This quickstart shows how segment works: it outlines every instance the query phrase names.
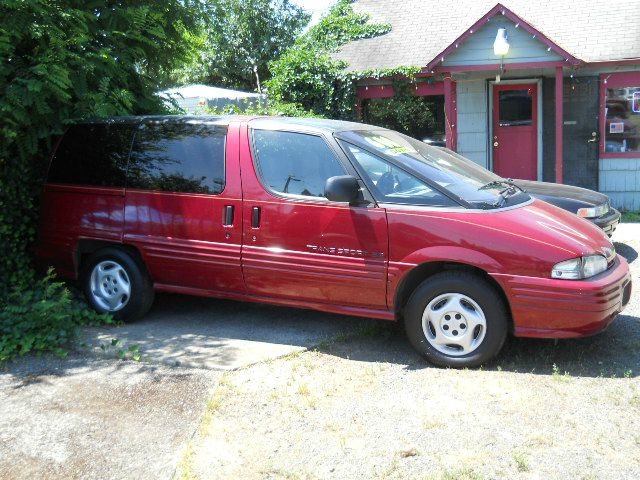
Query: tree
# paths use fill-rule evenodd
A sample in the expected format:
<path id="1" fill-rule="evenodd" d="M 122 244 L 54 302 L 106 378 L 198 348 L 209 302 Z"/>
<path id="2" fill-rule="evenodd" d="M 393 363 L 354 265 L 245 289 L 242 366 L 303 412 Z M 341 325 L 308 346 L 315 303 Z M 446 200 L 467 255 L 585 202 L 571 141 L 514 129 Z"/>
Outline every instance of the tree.
<path id="1" fill-rule="evenodd" d="M 354 77 L 344 73 L 346 63 L 332 59 L 330 54 L 344 44 L 350 41 L 377 36 L 388 32 L 391 27 L 385 24 L 369 24 L 369 15 L 355 13 L 351 6 L 352 0 L 340 0 L 318 23 L 297 39 L 296 43 L 281 56 L 268 64 L 273 76 L 266 83 L 270 98 L 274 98 L 279 101 L 297 103 L 316 114 L 340 118 L 349 116 L 353 107 L 352 81 Z"/>
<path id="2" fill-rule="evenodd" d="M 32 283 L 28 247 L 34 237 L 37 206 L 36 197 L 53 135 L 61 133 L 68 121 L 82 117 L 159 112 L 163 110 L 161 102 L 155 95 L 160 77 L 166 72 L 176 69 L 191 47 L 184 39 L 198 35 L 198 25 L 202 15 L 197 0 L 3 0 L 0 4 L 0 308 L 6 294 L 16 287 L 26 287 Z"/>
<path id="3" fill-rule="evenodd" d="M 254 89 L 261 90 L 262 82 L 270 76 L 268 61 L 278 56 L 293 44 L 296 38 L 310 21 L 310 15 L 289 0 L 218 0 L 206 2 L 205 33 L 199 40 L 199 48 L 194 51 L 190 62 L 186 67 L 175 72 L 172 79 L 177 83 L 203 83 L 250 90 Z"/>

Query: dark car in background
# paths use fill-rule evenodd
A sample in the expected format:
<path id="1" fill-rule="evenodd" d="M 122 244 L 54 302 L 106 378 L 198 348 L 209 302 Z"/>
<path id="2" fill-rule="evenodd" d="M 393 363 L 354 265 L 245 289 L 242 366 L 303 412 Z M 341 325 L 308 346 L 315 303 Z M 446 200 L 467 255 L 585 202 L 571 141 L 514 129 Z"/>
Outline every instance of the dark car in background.
<path id="1" fill-rule="evenodd" d="M 509 179 L 512 183 L 532 196 L 575 214 L 592 222 L 599 227 L 610 237 L 616 229 L 620 221 L 621 213 L 611 206 L 609 197 L 599 192 L 569 185 L 545 182 L 514 179 Z M 459 157 L 459 154 L 437 144 L 438 138 L 428 142 L 425 138 L 425 143 L 439 147 Z"/>
<path id="2" fill-rule="evenodd" d="M 612 235 L 620 221 L 621 213 L 610 205 L 610 201 L 607 195 L 588 189 L 567 185 L 544 182 L 521 180 L 513 180 L 514 183 L 532 196 L 574 213 L 592 222 L 602 229 L 608 236 Z"/>

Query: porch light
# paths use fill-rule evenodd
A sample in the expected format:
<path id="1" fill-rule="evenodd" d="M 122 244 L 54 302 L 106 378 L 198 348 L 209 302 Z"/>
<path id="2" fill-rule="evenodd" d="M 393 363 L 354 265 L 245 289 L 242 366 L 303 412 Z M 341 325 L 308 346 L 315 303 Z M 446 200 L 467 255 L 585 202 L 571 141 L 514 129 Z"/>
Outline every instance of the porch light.
<path id="1" fill-rule="evenodd" d="M 509 44 L 507 40 L 507 33 L 505 28 L 499 28 L 497 32 L 496 38 L 494 42 L 494 54 L 497 56 L 504 57 L 508 53 L 509 49 Z"/>

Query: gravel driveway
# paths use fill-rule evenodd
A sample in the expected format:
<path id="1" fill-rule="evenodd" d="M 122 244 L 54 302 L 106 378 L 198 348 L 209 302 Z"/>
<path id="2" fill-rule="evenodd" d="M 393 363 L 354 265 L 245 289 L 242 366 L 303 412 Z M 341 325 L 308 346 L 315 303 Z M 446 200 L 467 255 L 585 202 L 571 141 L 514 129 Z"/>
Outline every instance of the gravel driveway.
<path id="1" fill-rule="evenodd" d="M 640 478 L 640 259 L 640 225 L 618 232 L 617 250 L 631 261 L 636 289 L 627 310 L 604 334 L 584 339 L 559 341 L 510 339 L 498 359 L 479 370 L 444 370 L 431 367 L 415 355 L 397 327 L 381 322 L 373 327 L 364 325 L 358 333 L 322 344 L 317 350 L 293 354 L 281 359 L 226 373 L 208 404 L 203 422 L 183 457 L 176 478 L 272 479 L 465 478 L 536 478 L 623 479 Z"/>
<path id="2" fill-rule="evenodd" d="M 46 357 L 25 357 L 0 373 L 0 479 L 62 478 L 97 479 L 133 478 L 222 479 L 493 478 L 640 478 L 640 243 L 640 224 L 623 226 L 617 234 L 617 250 L 631 261 L 635 288 L 630 305 L 606 333 L 591 338 L 560 341 L 511 339 L 498 359 L 479 370 L 436 370 L 416 356 L 395 324 L 299 310 L 185 297 L 162 297 L 145 322 L 87 332 L 85 339 L 91 346 L 119 337 L 125 347 L 137 342 L 141 347 L 142 363 L 98 357 L 88 348 L 63 360 Z M 107 349 L 106 357 L 113 356 L 118 349 Z"/>

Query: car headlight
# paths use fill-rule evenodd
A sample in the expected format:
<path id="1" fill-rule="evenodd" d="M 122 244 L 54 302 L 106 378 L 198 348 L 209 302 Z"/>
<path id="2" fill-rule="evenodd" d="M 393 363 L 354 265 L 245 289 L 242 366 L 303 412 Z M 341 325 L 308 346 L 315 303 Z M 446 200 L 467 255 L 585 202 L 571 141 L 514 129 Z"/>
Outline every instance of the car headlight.
<path id="1" fill-rule="evenodd" d="M 576 280 L 588 278 L 594 276 L 607 270 L 608 263 L 606 257 L 599 255 L 590 255 L 560 262 L 553 267 L 551 274 L 552 278 L 571 280 Z"/>
<path id="2" fill-rule="evenodd" d="M 587 208 L 581 208 L 577 210 L 577 215 L 584 218 L 596 218 L 601 216 L 609 212 L 610 208 L 609 202 L 593 207 Z"/>

